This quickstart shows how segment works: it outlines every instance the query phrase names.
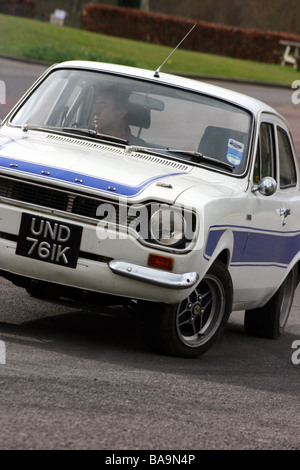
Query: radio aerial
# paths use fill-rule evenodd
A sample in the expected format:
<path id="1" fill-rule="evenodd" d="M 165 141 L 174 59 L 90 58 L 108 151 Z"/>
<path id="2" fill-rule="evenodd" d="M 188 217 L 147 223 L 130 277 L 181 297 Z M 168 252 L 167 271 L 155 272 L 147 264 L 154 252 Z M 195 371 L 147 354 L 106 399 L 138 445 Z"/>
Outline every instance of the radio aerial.
<path id="1" fill-rule="evenodd" d="M 160 75 L 159 75 L 162 68 L 169 59 L 180 46 L 184 41 L 190 34 L 196 26 L 198 24 L 194 24 L 193 26 L 184 37 L 172 51 L 170 54 L 161 65 L 155 72 L 154 77 L 159 78 Z"/>

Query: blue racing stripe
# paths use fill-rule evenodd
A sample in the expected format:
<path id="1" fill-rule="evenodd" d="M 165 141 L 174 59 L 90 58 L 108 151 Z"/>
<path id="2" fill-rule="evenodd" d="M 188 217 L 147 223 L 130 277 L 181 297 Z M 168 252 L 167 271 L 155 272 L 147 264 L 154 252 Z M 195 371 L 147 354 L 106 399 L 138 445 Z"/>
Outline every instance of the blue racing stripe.
<path id="1" fill-rule="evenodd" d="M 257 229 L 252 227 L 226 226 L 215 227 L 210 229 L 204 253 L 204 258 L 209 260 L 217 246 L 220 239 L 227 229 L 232 231 L 234 238 L 234 242 L 231 265 L 238 266 L 268 266 L 287 267 L 300 250 L 300 231 L 285 232 Z"/>
<path id="2" fill-rule="evenodd" d="M 167 177 L 185 174 L 185 172 L 181 172 L 159 175 L 145 180 L 137 186 L 132 186 L 116 182 L 111 180 L 103 179 L 71 171 L 19 160 L 6 157 L 0 155 L 0 168 L 23 174 L 27 174 L 41 177 L 48 181 L 54 180 L 86 188 L 96 189 L 102 192 L 106 192 L 128 197 L 133 197 L 139 195 L 148 186 L 154 182 Z M 0 145 L 0 149 L 11 142 L 6 142 Z"/>

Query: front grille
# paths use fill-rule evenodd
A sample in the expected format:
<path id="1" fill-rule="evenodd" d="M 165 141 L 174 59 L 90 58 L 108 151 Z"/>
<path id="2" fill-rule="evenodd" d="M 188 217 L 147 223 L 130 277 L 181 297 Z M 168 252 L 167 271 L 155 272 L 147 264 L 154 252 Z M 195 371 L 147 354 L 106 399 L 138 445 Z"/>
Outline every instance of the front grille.
<path id="1" fill-rule="evenodd" d="M 58 189 L 48 186 L 5 177 L 0 177 L 0 198 L 4 198 L 22 203 L 26 203 L 37 206 L 52 209 L 79 216 L 101 221 L 109 228 L 119 230 L 119 227 L 127 227 L 131 232 L 134 231 L 140 240 L 146 244 L 153 245 L 164 250 L 168 249 L 166 246 L 160 247 L 156 239 L 151 236 L 148 223 L 151 217 L 160 207 L 160 203 L 153 201 L 149 201 L 144 204 L 121 204 L 117 201 L 70 192 L 62 189 Z M 185 249 L 190 245 L 191 240 L 182 239 L 182 245 L 169 249 L 176 249 L 180 250 Z M 196 229 L 196 223 L 195 214 L 191 213 L 192 219 L 192 226 L 193 234 Z M 0 237 L 5 238 L 6 234 L 0 234 Z"/>
<path id="2" fill-rule="evenodd" d="M 27 183 L 1 178 L 0 179 L 0 197 L 5 197 L 19 201 L 60 210 L 64 211 L 67 209 L 68 199 L 68 195 L 63 192 Z"/>
<path id="3" fill-rule="evenodd" d="M 95 198 L 62 190 L 54 189 L 53 188 L 32 183 L 1 177 L 0 180 L 0 197 L 8 198 L 17 201 L 58 210 L 86 217 L 98 219 L 97 214 L 96 216 L 97 208 L 103 203 L 109 203 L 113 205 L 117 219 L 119 213 L 118 204 L 111 201 L 107 201 L 100 198 Z"/>

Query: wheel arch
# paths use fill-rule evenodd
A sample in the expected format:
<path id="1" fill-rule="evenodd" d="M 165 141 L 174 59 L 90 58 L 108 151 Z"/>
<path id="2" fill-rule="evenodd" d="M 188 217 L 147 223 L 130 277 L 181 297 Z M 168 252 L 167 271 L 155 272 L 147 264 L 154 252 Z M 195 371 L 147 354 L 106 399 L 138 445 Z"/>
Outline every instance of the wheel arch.
<path id="1" fill-rule="evenodd" d="M 227 268 L 228 269 L 230 263 L 231 255 L 230 251 L 227 247 L 226 249 L 223 249 L 219 254 L 216 259 L 218 259 L 223 262 L 223 263 Z"/>
<path id="2" fill-rule="evenodd" d="M 300 260 L 299 260 L 296 265 L 297 269 L 297 287 L 300 281 Z"/>
<path id="3" fill-rule="evenodd" d="M 227 269 L 229 268 L 231 261 L 234 248 L 234 235 L 231 229 L 221 229 L 219 230 L 211 230 L 208 237 L 205 250 L 205 257 L 209 262 L 210 267 L 217 259 L 223 262 Z"/>
<path id="4" fill-rule="evenodd" d="M 287 269 L 283 280 L 282 279 L 282 284 L 292 270 L 296 269 L 296 288 L 300 282 L 300 251 L 295 258 L 291 261 Z"/>

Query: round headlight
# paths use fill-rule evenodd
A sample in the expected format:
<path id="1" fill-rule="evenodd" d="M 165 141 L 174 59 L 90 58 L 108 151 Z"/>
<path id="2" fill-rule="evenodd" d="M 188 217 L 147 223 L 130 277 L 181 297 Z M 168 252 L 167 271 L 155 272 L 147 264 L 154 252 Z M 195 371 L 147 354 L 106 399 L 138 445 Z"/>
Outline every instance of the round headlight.
<path id="1" fill-rule="evenodd" d="M 150 229 L 151 237 L 161 244 L 166 245 L 174 245 L 180 242 L 184 237 L 186 225 L 185 219 L 180 212 L 172 209 L 165 208 L 157 211 L 153 214 L 150 220 Z"/>

